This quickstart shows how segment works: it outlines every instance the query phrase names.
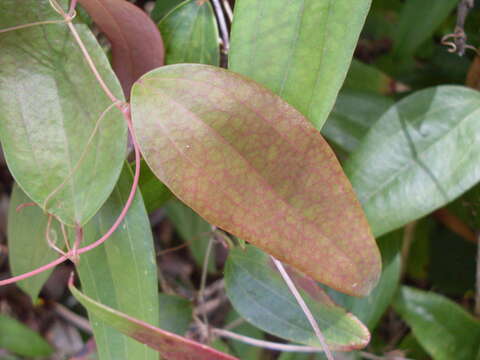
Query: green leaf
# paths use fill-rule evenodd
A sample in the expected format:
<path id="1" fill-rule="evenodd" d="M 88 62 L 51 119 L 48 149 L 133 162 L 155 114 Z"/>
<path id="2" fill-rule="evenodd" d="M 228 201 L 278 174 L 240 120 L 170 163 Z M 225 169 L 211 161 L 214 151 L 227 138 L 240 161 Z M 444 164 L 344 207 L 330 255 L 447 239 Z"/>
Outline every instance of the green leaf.
<path id="1" fill-rule="evenodd" d="M 139 185 L 147 212 L 150 213 L 158 209 L 164 205 L 172 196 L 170 191 L 153 173 L 143 159 L 141 161 L 141 167 L 140 174 Z"/>
<path id="2" fill-rule="evenodd" d="M 415 220 L 450 202 L 474 185 L 480 180 L 480 164 L 478 160 L 480 145 L 478 138 L 478 120 L 480 116 L 480 93 L 464 87 L 454 86 L 441 86 L 420 91 L 400 101 L 386 112 L 373 126 L 358 148 L 345 164 L 345 170 L 356 191 L 366 213 L 374 234 L 379 236 Z"/>
<path id="3" fill-rule="evenodd" d="M 198 266 L 203 267 L 205 256 L 209 241 L 212 237 L 212 230 L 211 225 L 204 220 L 187 206 L 177 200 L 172 200 L 166 204 L 165 209 L 168 217 L 175 227 L 181 237 L 188 245 L 191 253 Z M 208 264 L 208 272 L 216 272 L 215 257 L 215 252 L 212 248 Z"/>
<path id="4" fill-rule="evenodd" d="M 14 276 L 23 274 L 31 271 L 56 259 L 59 255 L 48 245 L 46 234 L 48 219 L 47 215 L 37 206 L 29 206 L 17 209 L 19 206 L 32 202 L 19 187 L 15 185 L 11 194 L 8 216 L 8 238 L 9 260 L 11 271 Z M 18 286 L 29 295 L 34 303 L 42 287 L 54 269 L 50 269 L 40 274 L 17 283 Z M 56 244 L 59 248 L 63 248 L 64 241 L 60 227 L 57 221 L 53 219 L 50 234 L 52 241 L 56 240 Z"/>
<path id="5" fill-rule="evenodd" d="M 447 17 L 458 3 L 458 0 L 408 0 L 404 5 L 400 17 L 399 23 L 397 27 L 394 42 L 394 53 L 397 59 L 413 55 L 423 42 L 428 39 Z"/>
<path id="6" fill-rule="evenodd" d="M 466 360 L 475 359 L 480 347 L 480 322 L 455 303 L 440 295 L 404 286 L 399 293 L 393 304 L 395 309 L 409 325 L 421 346 L 436 360 Z"/>
<path id="7" fill-rule="evenodd" d="M 408 335 L 404 337 L 400 344 L 398 346 L 399 349 L 404 351 L 407 357 L 411 359 L 420 360 L 430 360 L 430 358 L 423 348 L 422 348 L 413 334 L 409 333 Z"/>
<path id="8" fill-rule="evenodd" d="M 192 302 L 186 299 L 176 295 L 171 295 L 160 293 L 159 296 L 160 310 L 159 314 L 160 316 L 159 327 L 167 331 L 180 335 L 184 335 L 187 331 L 191 322 L 192 322 L 193 306 Z"/>
<path id="9" fill-rule="evenodd" d="M 132 89 L 132 117 L 137 137 L 145 159 L 155 174 L 180 199 L 208 222 L 263 249 L 315 279 L 341 291 L 356 295 L 365 295 L 377 282 L 381 267 L 379 252 L 357 199 L 334 154 L 316 129 L 299 113 L 281 99 L 253 81 L 225 70 L 211 66 L 186 64 L 166 66 L 148 73 Z"/>
<path id="10" fill-rule="evenodd" d="M 184 0 L 156 0 L 155 2 L 155 6 L 151 14 L 152 19 L 156 22 L 160 21 L 161 19 L 171 11 Z"/>
<path id="11" fill-rule="evenodd" d="M 92 298 L 127 314 L 156 326 L 159 318 L 158 287 L 157 283 L 155 254 L 149 221 L 140 195 L 137 194 L 123 223 L 103 245 L 82 255 L 77 268 L 84 292 Z M 102 360 L 158 359 L 158 355 L 153 351 L 104 324 L 94 312 L 89 312 L 89 317 L 93 328 L 99 354 Z M 84 228 L 84 241 L 86 245 L 95 241 L 105 234 L 115 221 L 124 206 L 131 189 L 132 175 L 129 168 L 125 167 L 111 196 L 98 213 Z"/>
<path id="12" fill-rule="evenodd" d="M 111 192 L 122 168 L 126 150 L 126 125 L 119 111 L 112 109 L 100 121 L 100 116 L 112 103 L 102 91 L 65 24 L 47 24 L 0 34 L 0 43 L 2 54 L 0 61 L 0 138 L 9 168 L 20 186 L 30 198 L 36 202 L 46 211 L 55 215 L 67 225 L 84 224 L 91 218 L 106 200 Z M 61 19 L 46 0 L 5 0 L 0 2 L 0 29 L 39 21 Z M 123 99 L 120 86 L 110 67 L 107 59 L 92 33 L 83 25 L 75 25 L 102 77 L 119 99 Z"/>
<path id="13" fill-rule="evenodd" d="M 93 300 L 85 295 L 70 284 L 70 290 L 79 302 L 88 309 L 91 314 L 95 315 L 98 320 L 103 321 L 113 328 L 158 351 L 165 360 L 237 360 L 234 357 L 217 351 L 204 345 L 177 335 L 158 328 L 113 309 Z M 130 360 L 138 358 L 127 358 Z"/>
<path id="14" fill-rule="evenodd" d="M 53 349 L 41 336 L 13 318 L 8 317 L 0 314 L 0 349 L 4 349 L 16 354 L 29 357 L 46 356 L 50 355 L 53 351 Z"/>
<path id="15" fill-rule="evenodd" d="M 392 92 L 392 87 L 395 83 L 393 79 L 392 79 L 384 73 L 372 66 L 363 63 L 357 60 L 353 59 L 350 66 L 347 76 L 343 85 L 343 89 L 362 91 L 368 91 L 373 93 L 386 95 Z"/>
<path id="16" fill-rule="evenodd" d="M 382 256 L 382 274 L 379 282 L 375 289 L 366 298 L 355 298 L 334 291 L 330 289 L 327 292 L 332 298 L 334 302 L 343 307 L 353 314 L 368 327 L 370 331 L 373 331 L 390 304 L 395 294 L 400 280 L 401 268 L 401 248 L 403 235 L 403 231 L 398 231 L 387 235 L 377 240 Z"/>
<path id="17" fill-rule="evenodd" d="M 159 22 L 158 26 L 165 42 L 166 54 L 166 64 L 187 63 L 198 63 L 214 65 L 219 65 L 220 57 L 219 52 L 218 31 L 215 16 L 211 5 L 209 1 L 187 0 L 175 8 Z"/>
<path id="18" fill-rule="evenodd" d="M 252 246 L 247 246 L 245 251 L 238 248 L 231 249 L 225 268 L 225 283 L 227 295 L 238 313 L 250 323 L 267 332 L 285 339 L 307 345 L 321 347 L 320 343 L 313 331 L 305 315 L 267 255 L 259 250 Z M 360 321 L 343 309 L 330 303 L 324 303 L 313 300 L 306 292 L 300 290 L 304 299 L 315 318 L 326 339 L 327 344 L 334 350 L 350 350 L 366 346 L 370 338 L 369 332 Z"/>
<path id="19" fill-rule="evenodd" d="M 296 1 L 284 0 L 266 0 L 259 2 L 255 0 L 236 0 L 231 39 L 231 47 L 229 57 L 229 66 L 231 70 L 245 75 L 262 84 L 283 98 L 307 117 L 317 128 L 321 129 L 330 112 L 347 73 L 358 38 L 370 6 L 371 0 L 300 0 Z"/>
<path id="20" fill-rule="evenodd" d="M 361 91 L 344 90 L 340 92 L 335 105 L 326 123 L 322 130 L 322 134 L 332 143 L 336 145 L 348 153 L 353 152 L 358 146 L 361 140 L 372 126 L 386 111 L 394 103 L 391 99 L 377 94 Z"/>

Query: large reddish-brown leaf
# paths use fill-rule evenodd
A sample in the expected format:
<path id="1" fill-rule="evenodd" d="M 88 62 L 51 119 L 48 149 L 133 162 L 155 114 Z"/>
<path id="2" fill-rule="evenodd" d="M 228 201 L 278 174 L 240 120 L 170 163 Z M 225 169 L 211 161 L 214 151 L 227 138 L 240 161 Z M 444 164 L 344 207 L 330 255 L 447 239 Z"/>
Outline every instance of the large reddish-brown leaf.
<path id="1" fill-rule="evenodd" d="M 77 289 L 70 283 L 69 288 L 72 293 L 81 304 L 86 307 L 90 314 L 94 314 L 97 318 L 122 333 L 129 336 L 146 345 L 158 351 L 162 357 L 167 360 L 239 360 L 234 357 L 216 350 L 203 344 L 188 339 L 158 328 L 113 309 L 91 299 Z"/>
<path id="2" fill-rule="evenodd" d="M 122 85 L 126 97 L 129 97 L 131 86 L 140 76 L 153 69 L 163 65 L 164 61 L 164 45 L 159 30 L 147 14 L 137 7 L 125 0 L 78 0 L 89 14 L 100 29 L 110 41 L 112 48 L 112 66 Z"/>
<path id="3" fill-rule="evenodd" d="M 379 252 L 363 212 L 351 186 L 333 152 L 320 134 L 306 118 L 279 97 L 253 81 L 228 71 L 205 65 L 182 64 L 163 67 L 147 74 L 134 85 L 132 91 L 132 115 L 136 133 L 145 159 L 156 175 L 183 201 L 211 223 L 250 242 L 315 279 L 343 292 L 354 295 L 366 295 L 378 281 L 381 265 Z"/>

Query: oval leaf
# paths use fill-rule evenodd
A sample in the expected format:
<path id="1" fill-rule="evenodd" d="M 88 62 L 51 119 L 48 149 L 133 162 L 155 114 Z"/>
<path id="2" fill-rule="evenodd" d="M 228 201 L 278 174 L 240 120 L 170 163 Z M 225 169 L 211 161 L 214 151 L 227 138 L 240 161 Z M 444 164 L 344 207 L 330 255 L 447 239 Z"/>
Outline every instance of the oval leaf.
<path id="1" fill-rule="evenodd" d="M 413 220 L 417 219 L 450 202 L 474 185 L 480 180 L 480 164 L 477 157 L 480 152 L 479 130 L 478 121 L 480 117 L 480 93 L 467 88 L 455 86 L 442 86 L 417 92 L 401 101 L 388 110 L 371 129 L 344 167 L 351 181 L 365 210 L 374 234 L 378 236 L 400 227 Z"/>
<path id="2" fill-rule="evenodd" d="M 401 272 L 401 249 L 403 235 L 403 231 L 399 230 L 383 237 L 377 240 L 382 256 L 382 274 L 376 288 L 366 298 L 356 298 L 327 289 L 327 292 L 331 297 L 335 303 L 345 308 L 356 316 L 373 332 L 378 323 L 390 304 L 395 294 L 399 284 Z"/>
<path id="3" fill-rule="evenodd" d="M 26 273 L 46 264 L 56 259 L 60 255 L 48 245 L 46 234 L 48 220 L 48 216 L 37 206 L 28 206 L 17 210 L 18 207 L 31 202 L 31 200 L 16 184 L 13 189 L 10 201 L 8 216 L 8 238 L 9 260 L 12 275 L 18 275 Z M 42 287 L 53 270 L 53 268 L 35 276 L 19 282 L 16 284 L 29 295 L 34 303 Z M 63 248 L 64 240 L 62 233 L 57 221 L 53 218 L 50 230 L 50 237 L 53 242 L 54 240 L 59 248 Z"/>
<path id="4" fill-rule="evenodd" d="M 165 360 L 235 360 L 235 357 L 220 352 L 207 346 L 155 327 L 149 324 L 129 316 L 95 301 L 85 295 L 70 284 L 69 286 L 70 290 L 79 302 L 88 309 L 89 313 L 93 314 L 100 320 L 117 330 L 158 351 Z"/>
<path id="5" fill-rule="evenodd" d="M 262 0 L 260 4 L 255 0 L 236 0 L 229 63 L 229 69 L 254 79 L 279 95 L 305 115 L 320 130 L 330 112 L 347 73 L 358 38 L 370 6 L 371 0 Z"/>
<path id="6" fill-rule="evenodd" d="M 225 270 L 225 282 L 227 295 L 235 308 L 246 320 L 263 330 L 280 337 L 288 340 L 311 346 L 322 347 L 306 317 L 285 283 L 273 266 L 268 255 L 251 246 L 247 246 L 246 251 L 236 248 L 230 251 Z M 330 303 L 324 303 L 313 300 L 306 292 L 301 291 L 304 299 L 315 318 L 325 337 L 327 343 L 332 350 L 350 350 L 364 347 L 368 344 L 370 337 L 369 332 L 359 320 L 341 308 Z"/>
<path id="7" fill-rule="evenodd" d="M 126 125 L 120 112 L 114 109 L 100 116 L 112 104 L 98 84 L 65 24 L 50 24 L 27 28 L 0 34 L 1 57 L 0 62 L 0 137 L 8 165 L 17 182 L 27 195 L 47 211 L 56 215 L 63 222 L 72 226 L 78 224 L 83 225 L 95 214 L 111 193 L 123 165 L 126 148 Z M 59 20 L 59 16 L 51 7 L 48 0 L 1 0 L 0 5 L 0 29 L 38 21 Z M 79 34 L 104 80 L 117 97 L 122 98 L 120 86 L 102 50 L 88 28 L 82 25 L 76 25 Z M 66 7 L 66 0 L 61 3 Z"/>
<path id="8" fill-rule="evenodd" d="M 218 65 L 220 60 L 219 47 L 219 35 L 214 13 L 211 4 L 207 1 L 189 0 L 174 8 L 158 25 L 160 30 L 165 41 L 166 55 L 165 60 L 166 64 L 186 63 L 198 63 L 214 65 Z"/>
<path id="9" fill-rule="evenodd" d="M 159 317 L 158 285 L 155 253 L 149 220 L 140 194 L 138 192 L 123 223 L 103 245 L 81 255 L 77 268 L 83 291 L 92 298 L 138 319 L 157 325 Z M 158 360 L 158 354 L 152 350 L 113 329 L 99 319 L 95 314 L 89 312 L 89 316 L 93 329 L 98 350 L 102 360 L 117 360 L 121 359 L 150 360 Z M 123 208 L 128 197 L 132 183 L 132 175 L 129 167 L 125 166 L 118 183 L 110 197 L 94 218 L 84 228 L 84 241 L 85 245 L 92 243 L 105 234 L 115 221 Z"/>
<path id="10" fill-rule="evenodd" d="M 110 41 L 112 48 L 112 66 L 122 85 L 125 96 L 129 97 L 131 86 L 140 76 L 153 69 L 163 65 L 164 57 L 164 48 L 161 36 L 156 26 L 146 13 L 133 4 L 125 0 L 79 0 L 80 4 L 84 7 L 93 20 Z"/>
<path id="11" fill-rule="evenodd" d="M 183 201 L 210 223 L 258 246 L 282 261 L 295 267 L 315 279 L 341 291 L 356 295 L 363 295 L 369 292 L 376 283 L 380 272 L 380 256 L 363 213 L 350 185 L 332 151 L 319 133 L 301 114 L 263 87 L 250 80 L 225 70 L 204 65 L 172 65 L 155 70 L 143 77 L 132 89 L 132 116 L 137 137 L 147 162 L 157 176 Z"/>
<path id="12" fill-rule="evenodd" d="M 480 349 L 480 322 L 454 302 L 440 295 L 404 286 L 399 293 L 393 305 L 395 309 L 409 325 L 418 341 L 435 360 L 449 360 L 453 359 L 464 360 L 475 359 Z"/>
<path id="13" fill-rule="evenodd" d="M 0 349 L 4 349 L 19 355 L 26 356 L 30 358 L 34 357 L 50 355 L 53 351 L 53 349 L 40 335 L 33 331 L 23 324 L 12 318 L 0 314 Z"/>

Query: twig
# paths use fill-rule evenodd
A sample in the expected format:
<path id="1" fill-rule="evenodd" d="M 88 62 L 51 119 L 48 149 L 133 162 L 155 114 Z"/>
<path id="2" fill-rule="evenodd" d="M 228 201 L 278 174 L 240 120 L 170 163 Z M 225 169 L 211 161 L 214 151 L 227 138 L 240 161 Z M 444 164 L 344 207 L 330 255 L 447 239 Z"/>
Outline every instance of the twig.
<path id="1" fill-rule="evenodd" d="M 318 338 L 328 360 L 334 360 L 333 356 L 329 349 L 327 345 L 324 337 L 320 329 L 316 320 L 300 294 L 297 289 L 281 262 L 272 256 L 270 256 L 279 272 L 289 288 L 302 310 L 307 318 L 317 337 Z"/>
<path id="2" fill-rule="evenodd" d="M 54 303 L 54 312 L 65 320 L 76 326 L 78 328 L 89 334 L 93 334 L 92 328 L 88 320 L 74 313 L 64 306 L 58 303 Z"/>
<path id="3" fill-rule="evenodd" d="M 224 0 L 222 1 L 224 9 L 230 24 L 232 23 L 233 19 L 233 13 L 232 9 L 228 0 Z"/>
<path id="4" fill-rule="evenodd" d="M 474 310 L 477 317 L 480 317 L 480 230 L 477 234 L 477 254 L 476 275 L 476 284 L 475 303 L 475 310 Z"/>
<path id="5" fill-rule="evenodd" d="M 472 49 L 476 51 L 478 50 L 474 47 L 467 44 L 467 36 L 464 28 L 466 19 L 469 13 L 474 6 L 474 0 L 461 0 L 457 8 L 457 20 L 455 28 L 454 33 L 446 35 L 442 38 L 442 44 L 450 47 L 449 52 L 456 53 L 460 56 L 464 56 L 466 49 Z M 453 37 L 453 41 L 446 41 Z"/>
<path id="6" fill-rule="evenodd" d="M 214 240 L 212 236 L 209 240 L 206 251 L 205 250 L 201 279 L 200 287 L 198 296 L 201 307 L 205 305 L 205 299 L 204 292 L 205 290 L 208 271 L 208 265 L 211 251 L 213 244 Z M 202 315 L 203 322 L 206 328 L 208 329 L 208 317 L 206 311 L 203 311 L 201 315 Z"/>
<path id="7" fill-rule="evenodd" d="M 316 347 L 297 345 L 285 344 L 267 341 L 256 339 L 225 330 L 223 329 L 213 328 L 212 333 L 216 335 L 221 337 L 228 338 L 240 341 L 247 344 L 268 349 L 277 351 L 288 352 L 318 353 L 323 352 L 323 348 Z"/>
<path id="8" fill-rule="evenodd" d="M 218 21 L 222 39 L 223 45 L 223 50 L 224 54 L 228 54 L 229 48 L 229 36 L 228 29 L 225 18 L 223 10 L 219 0 L 212 0 L 213 5 Z"/>

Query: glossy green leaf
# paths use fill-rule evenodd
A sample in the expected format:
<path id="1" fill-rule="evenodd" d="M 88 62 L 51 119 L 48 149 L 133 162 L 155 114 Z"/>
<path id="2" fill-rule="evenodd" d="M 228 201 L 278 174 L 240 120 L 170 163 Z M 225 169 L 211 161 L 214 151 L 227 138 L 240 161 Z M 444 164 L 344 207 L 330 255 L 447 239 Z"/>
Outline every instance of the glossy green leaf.
<path id="1" fill-rule="evenodd" d="M 0 314 L 0 349 L 4 349 L 16 354 L 29 357 L 46 356 L 50 355 L 53 351 L 53 349 L 40 335 L 21 323 L 14 319 Z"/>
<path id="2" fill-rule="evenodd" d="M 171 199 L 173 195 L 170 191 L 153 173 L 143 159 L 141 162 L 141 169 L 140 174 L 139 185 L 147 212 L 150 213 L 158 209 L 164 205 L 167 201 Z"/>
<path id="3" fill-rule="evenodd" d="M 345 164 L 345 170 L 356 191 L 366 213 L 374 234 L 378 236 L 400 227 L 411 221 L 419 218 L 450 202 L 474 185 L 480 180 L 480 164 L 478 160 L 480 149 L 478 122 L 480 115 L 480 92 L 457 86 L 441 86 L 420 91 L 404 99 L 388 110 L 372 128 L 354 153 Z"/>
<path id="4" fill-rule="evenodd" d="M 344 90 L 340 92 L 335 105 L 326 123 L 322 130 L 322 134 L 332 143 L 336 145 L 348 153 L 353 152 L 358 146 L 362 139 L 373 125 L 386 111 L 393 104 L 393 100 L 383 96 L 363 91 Z"/>
<path id="5" fill-rule="evenodd" d="M 36 206 L 27 206 L 18 211 L 17 208 L 22 205 L 31 203 L 31 199 L 15 184 L 11 195 L 8 216 L 8 234 L 9 264 L 13 275 L 19 275 L 31 271 L 56 259 L 60 255 L 48 245 L 46 235 L 48 218 L 40 208 Z M 50 269 L 38 275 L 19 282 L 16 284 L 30 296 L 34 303 L 42 287 L 47 280 L 53 269 Z M 64 240 L 60 227 L 57 221 L 53 219 L 50 231 L 50 237 L 53 242 L 54 240 L 59 248 L 63 248 Z"/>
<path id="6" fill-rule="evenodd" d="M 172 200 L 166 204 L 165 209 L 168 217 L 173 223 L 176 229 L 182 238 L 187 244 L 194 259 L 198 266 L 203 267 L 205 256 L 209 241 L 212 237 L 212 230 L 211 225 L 204 220 L 197 214 L 187 206 L 177 200 Z M 216 272 L 215 257 L 215 252 L 212 248 L 208 264 L 208 272 Z"/>
<path id="7" fill-rule="evenodd" d="M 225 268 L 225 283 L 227 295 L 238 313 L 250 323 L 267 332 L 285 339 L 307 345 L 321 347 L 320 343 L 307 319 L 283 280 L 275 268 L 268 255 L 252 246 L 247 246 L 245 251 L 239 248 L 231 249 Z M 305 301 L 312 312 L 329 345 L 332 350 L 350 350 L 366 346 L 370 338 L 369 332 L 359 320 L 338 306 L 327 304 L 313 300 L 306 292 L 301 291 Z"/>
<path id="8" fill-rule="evenodd" d="M 399 23 L 396 29 L 396 33 L 394 41 L 394 50 L 395 54 L 398 58 L 412 55 L 420 47 L 424 41 L 428 39 L 451 12 L 458 3 L 458 0 L 410 0 L 405 2 L 400 17 Z"/>
<path id="9" fill-rule="evenodd" d="M 404 286 L 399 293 L 393 305 L 395 309 L 409 325 L 418 341 L 435 360 L 467 360 L 474 359 L 479 350 L 480 344 L 480 322 L 451 300 L 439 295 Z"/>
<path id="10" fill-rule="evenodd" d="M 27 195 L 47 211 L 54 214 L 68 225 L 84 224 L 95 214 L 111 193 L 123 165 L 126 148 L 126 125 L 119 111 L 112 109 L 100 120 L 101 114 L 112 104 L 103 92 L 82 56 L 78 47 L 65 24 L 47 24 L 0 34 L 1 53 L 0 66 L 0 138 L 8 165 L 17 182 Z M 40 21 L 61 19 L 46 0 L 2 0 L 0 4 L 0 29 Z M 92 34 L 85 25 L 75 25 L 79 34 L 104 80 L 118 98 L 122 99 L 122 91 L 105 55 Z"/>
<path id="11" fill-rule="evenodd" d="M 147 74 L 132 89 L 132 117 L 137 137 L 145 159 L 156 175 L 176 196 L 210 223 L 256 245 L 315 279 L 341 291 L 356 295 L 366 295 L 377 282 L 381 267 L 379 252 L 357 199 L 334 154 L 316 129 L 297 111 L 262 86 L 248 79 L 225 70 L 211 66 L 186 64 L 162 67 Z"/>
<path id="12" fill-rule="evenodd" d="M 187 331 L 191 322 L 193 321 L 192 317 L 193 313 L 193 305 L 191 301 L 179 296 L 160 293 L 159 298 L 160 309 L 159 314 L 160 316 L 159 327 L 164 330 L 180 335 L 184 335 Z"/>
<path id="13" fill-rule="evenodd" d="M 155 255 L 149 221 L 140 194 L 137 194 L 122 225 L 114 233 L 102 246 L 81 255 L 77 268 L 83 291 L 92 298 L 129 315 L 157 326 L 159 315 L 158 291 Z M 89 317 L 93 328 L 98 351 L 101 360 L 134 360 L 158 359 L 156 352 L 122 334 L 103 323 L 101 318 L 94 312 L 89 312 Z M 89 244 L 95 241 L 108 231 L 122 210 L 129 194 L 132 181 L 132 175 L 129 168 L 125 167 L 115 188 L 110 197 L 98 213 L 84 228 L 84 244 Z"/>
<path id="14" fill-rule="evenodd" d="M 158 351 L 165 360 L 236 360 L 232 356 L 219 352 L 207 346 L 166 331 L 158 328 L 113 309 L 91 299 L 78 290 L 72 285 L 70 285 L 70 290 L 80 303 L 88 309 L 90 313 L 96 316 L 98 320 L 102 321 L 117 330 Z"/>
<path id="15" fill-rule="evenodd" d="M 330 112 L 347 73 L 358 38 L 370 6 L 371 0 L 300 0 L 296 1 L 284 0 L 266 0 L 259 2 L 255 0 L 236 0 L 231 39 L 231 47 L 229 55 L 229 69 L 247 76 L 262 84 L 280 96 L 306 116 L 317 128 L 321 129 Z"/>
<path id="16" fill-rule="evenodd" d="M 214 65 L 218 65 L 220 60 L 219 49 L 219 36 L 215 17 L 210 1 L 187 0 L 172 10 L 158 25 L 165 43 L 166 53 L 165 64 L 188 63 L 198 63 Z"/>
<path id="17" fill-rule="evenodd" d="M 400 280 L 401 268 L 401 250 L 403 231 L 398 231 L 387 235 L 377 240 L 382 256 L 382 273 L 379 283 L 371 293 L 366 298 L 355 298 L 331 290 L 327 291 L 335 303 L 345 308 L 354 315 L 368 327 L 370 331 L 374 330 L 393 299 Z"/>
<path id="18" fill-rule="evenodd" d="M 152 19 L 156 22 L 160 21 L 161 19 L 171 11 L 184 0 L 156 0 L 155 2 L 155 6 L 151 14 Z"/>

